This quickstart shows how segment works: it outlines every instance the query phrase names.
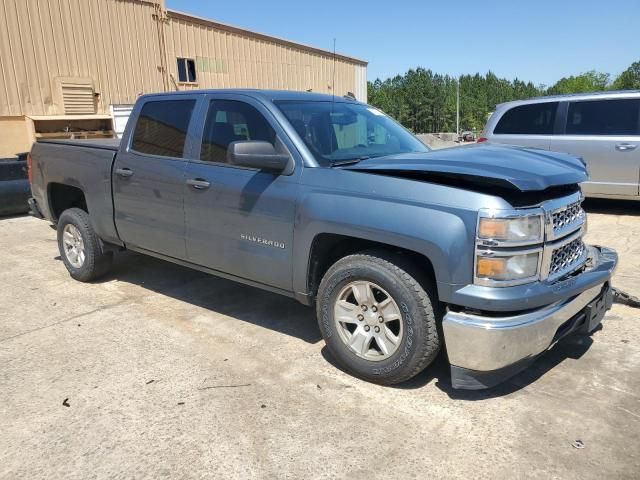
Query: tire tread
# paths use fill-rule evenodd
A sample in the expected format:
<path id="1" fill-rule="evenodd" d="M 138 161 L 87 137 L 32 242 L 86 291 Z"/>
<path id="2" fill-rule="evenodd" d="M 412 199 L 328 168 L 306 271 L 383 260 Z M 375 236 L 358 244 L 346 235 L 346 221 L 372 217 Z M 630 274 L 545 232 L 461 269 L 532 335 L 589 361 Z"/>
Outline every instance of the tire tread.
<path id="1" fill-rule="evenodd" d="M 412 369 L 401 374 L 386 378 L 377 378 L 376 383 L 387 385 L 399 383 L 409 380 L 422 371 L 435 359 L 441 349 L 441 341 L 437 326 L 437 311 L 440 307 L 435 290 L 422 272 L 410 263 L 409 259 L 400 254 L 384 251 L 368 250 L 344 257 L 331 266 L 324 276 L 320 284 L 318 292 L 323 292 L 331 276 L 341 269 L 345 269 L 354 264 L 360 264 L 367 262 L 390 271 L 399 278 L 412 293 L 417 300 L 422 314 L 420 320 L 426 323 L 426 334 L 421 337 L 422 343 L 419 347 L 420 357 Z M 320 302 L 318 302 L 318 316 L 320 316 Z"/>
<path id="2" fill-rule="evenodd" d="M 86 211 L 75 207 L 66 210 L 61 214 L 58 223 L 58 242 L 61 256 L 71 276 L 78 281 L 89 282 L 98 278 L 106 273 L 111 268 L 113 257 L 113 253 L 103 253 L 99 238 L 95 232 L 91 223 L 89 215 Z M 64 226 L 69 223 L 75 224 L 80 229 L 85 241 L 85 251 L 86 255 L 85 262 L 80 269 L 76 269 L 67 263 L 61 242 L 61 237 Z"/>

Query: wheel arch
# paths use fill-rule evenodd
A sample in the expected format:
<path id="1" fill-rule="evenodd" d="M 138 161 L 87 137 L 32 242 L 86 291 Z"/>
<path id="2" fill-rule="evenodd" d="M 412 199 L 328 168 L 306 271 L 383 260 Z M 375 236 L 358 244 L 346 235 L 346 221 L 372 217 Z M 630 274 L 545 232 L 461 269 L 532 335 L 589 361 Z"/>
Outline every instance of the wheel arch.
<path id="1" fill-rule="evenodd" d="M 433 262 L 428 256 L 414 250 L 395 244 L 390 244 L 354 236 L 332 233 L 319 233 L 313 239 L 310 246 L 306 277 L 306 290 L 311 304 L 314 300 L 322 278 L 331 266 L 340 259 L 346 256 L 365 251 L 382 251 L 394 254 L 406 260 L 407 264 L 413 265 L 422 275 L 421 281 L 427 281 L 431 283 L 434 290 L 437 294 L 437 281 Z"/>
<path id="2" fill-rule="evenodd" d="M 52 182 L 47 185 L 47 194 L 50 213 L 54 222 L 56 223 L 64 211 L 70 208 L 79 208 L 90 214 L 84 190 L 78 186 L 62 183 Z"/>

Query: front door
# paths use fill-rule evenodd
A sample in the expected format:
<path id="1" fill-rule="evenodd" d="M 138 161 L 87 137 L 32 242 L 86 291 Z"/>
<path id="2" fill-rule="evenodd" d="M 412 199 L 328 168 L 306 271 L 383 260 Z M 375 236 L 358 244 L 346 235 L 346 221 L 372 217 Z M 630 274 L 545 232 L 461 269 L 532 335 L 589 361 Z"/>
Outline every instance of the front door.
<path id="1" fill-rule="evenodd" d="M 186 241 L 188 261 L 219 271 L 289 291 L 292 289 L 292 260 L 293 232 L 300 165 L 299 159 L 292 175 L 281 175 L 230 165 L 227 161 L 227 149 L 230 142 L 243 140 L 282 141 L 291 153 L 293 150 L 286 136 L 269 111 L 260 102 L 240 95 L 222 94 L 207 97 L 208 105 L 203 110 L 202 144 L 199 152 L 194 151 L 196 159 L 190 161 L 186 173 L 187 188 L 185 195 Z"/>
<path id="2" fill-rule="evenodd" d="M 134 113 L 133 131 L 124 136 L 131 139 L 128 146 L 117 155 L 112 175 L 115 212 L 115 222 L 120 238 L 129 246 L 136 247 L 180 259 L 186 258 L 184 235 L 184 211 L 185 171 L 188 164 L 185 153 L 189 147 L 187 139 L 189 126 L 197 101 L 196 97 L 187 96 L 178 98 L 174 97 L 155 97 L 137 107 L 138 111 Z"/>
<path id="3" fill-rule="evenodd" d="M 608 100 L 590 100 L 569 102 L 564 135 L 557 135 L 552 139 L 551 150 L 566 152 L 582 157 L 586 164 L 590 176 L 589 181 L 581 185 L 586 195 L 606 195 L 634 197 L 638 195 L 640 172 L 640 99 L 610 99 Z"/>

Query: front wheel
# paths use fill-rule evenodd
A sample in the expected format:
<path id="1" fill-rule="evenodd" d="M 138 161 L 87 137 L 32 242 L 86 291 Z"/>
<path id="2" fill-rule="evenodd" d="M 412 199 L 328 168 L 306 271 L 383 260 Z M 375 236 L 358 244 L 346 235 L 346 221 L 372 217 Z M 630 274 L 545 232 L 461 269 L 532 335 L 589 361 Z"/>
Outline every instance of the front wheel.
<path id="1" fill-rule="evenodd" d="M 61 257 L 72 278 L 84 282 L 88 282 L 106 273 L 111 266 L 113 257 L 111 252 L 103 253 L 99 239 L 92 226 L 87 212 L 78 208 L 71 208 L 63 212 L 60 216 L 57 227 L 58 244 Z"/>
<path id="2" fill-rule="evenodd" d="M 331 267 L 325 275 L 320 285 L 317 300 L 317 312 L 320 328 L 328 348 L 341 367 L 358 377 L 378 384 L 396 384 L 410 379 L 429 365 L 437 356 L 441 342 L 438 332 L 436 313 L 439 303 L 430 288 L 417 280 L 418 275 L 403 256 L 388 254 L 384 252 L 365 252 L 342 258 Z"/>

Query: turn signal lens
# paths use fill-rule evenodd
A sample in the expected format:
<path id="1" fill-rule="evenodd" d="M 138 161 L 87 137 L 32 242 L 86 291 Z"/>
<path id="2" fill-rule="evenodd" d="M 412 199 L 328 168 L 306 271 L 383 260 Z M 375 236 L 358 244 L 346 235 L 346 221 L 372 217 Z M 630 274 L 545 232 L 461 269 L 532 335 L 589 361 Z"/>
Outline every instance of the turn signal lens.
<path id="1" fill-rule="evenodd" d="M 491 257 L 478 256 L 476 262 L 476 275 L 478 278 L 498 281 L 509 281 L 525 279 L 534 277 L 538 274 L 539 252 L 519 254 L 509 256 Z"/>
<path id="2" fill-rule="evenodd" d="M 506 220 L 498 219 L 492 219 L 488 218 L 486 219 L 481 219 L 479 227 L 479 237 L 484 238 L 490 239 L 497 238 L 506 238 L 507 234 L 507 227 Z"/>
<path id="3" fill-rule="evenodd" d="M 477 263 L 477 275 L 483 277 L 493 277 L 504 274 L 506 270 L 506 263 L 503 259 L 499 258 L 493 258 L 479 257 Z"/>
<path id="4" fill-rule="evenodd" d="M 27 174 L 29 183 L 32 184 L 33 174 L 33 161 L 31 153 L 28 153 L 26 158 L 27 162 Z"/>

